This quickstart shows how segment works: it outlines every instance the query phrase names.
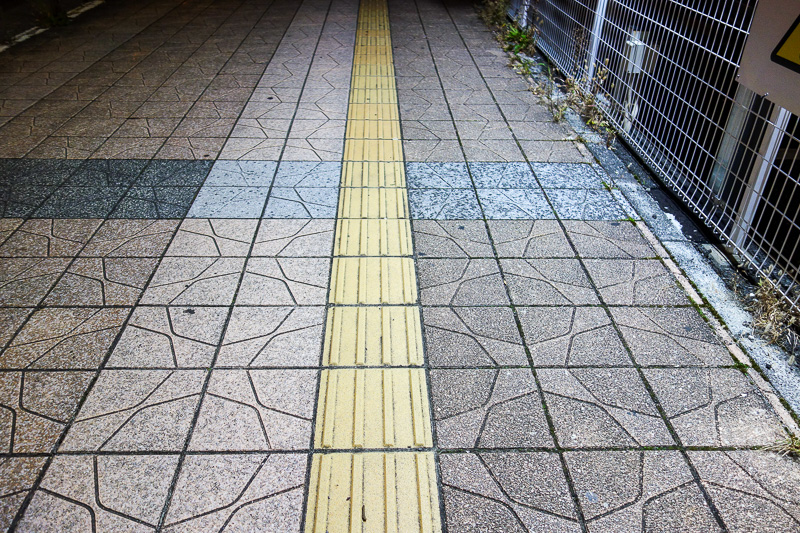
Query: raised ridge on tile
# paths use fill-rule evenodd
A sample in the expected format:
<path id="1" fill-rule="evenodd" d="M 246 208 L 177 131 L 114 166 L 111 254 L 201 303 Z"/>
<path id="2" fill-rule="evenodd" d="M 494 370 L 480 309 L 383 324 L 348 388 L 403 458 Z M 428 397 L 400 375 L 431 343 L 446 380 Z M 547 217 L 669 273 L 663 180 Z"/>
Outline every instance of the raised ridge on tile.
<path id="1" fill-rule="evenodd" d="M 413 258 L 397 257 L 335 257 L 333 261 L 329 303 L 343 305 L 413 304 L 417 303 L 417 290 Z"/>
<path id="2" fill-rule="evenodd" d="M 334 250 L 334 256 L 412 256 L 412 251 L 410 222 L 407 218 L 391 219 L 348 219 L 342 218 L 337 221 Z"/>
<path id="3" fill-rule="evenodd" d="M 338 215 L 343 218 L 360 219 L 408 218 L 409 212 L 407 194 L 405 188 L 342 188 L 340 193 Z"/>
<path id="4" fill-rule="evenodd" d="M 343 169 L 341 183 L 341 187 L 406 187 L 406 182 L 403 162 L 354 161 L 345 161 Z"/>

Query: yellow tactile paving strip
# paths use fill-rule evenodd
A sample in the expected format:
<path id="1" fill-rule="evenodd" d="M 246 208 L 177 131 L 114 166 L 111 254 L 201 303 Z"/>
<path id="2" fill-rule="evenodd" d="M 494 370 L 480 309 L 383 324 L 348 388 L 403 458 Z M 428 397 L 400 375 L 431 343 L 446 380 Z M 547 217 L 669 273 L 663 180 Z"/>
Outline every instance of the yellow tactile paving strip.
<path id="1" fill-rule="evenodd" d="M 441 522 L 432 435 L 413 250 L 386 0 L 362 0 L 359 14 L 348 115 L 323 358 L 317 406 L 313 461 L 305 521 L 305 532 L 441 532 Z"/>

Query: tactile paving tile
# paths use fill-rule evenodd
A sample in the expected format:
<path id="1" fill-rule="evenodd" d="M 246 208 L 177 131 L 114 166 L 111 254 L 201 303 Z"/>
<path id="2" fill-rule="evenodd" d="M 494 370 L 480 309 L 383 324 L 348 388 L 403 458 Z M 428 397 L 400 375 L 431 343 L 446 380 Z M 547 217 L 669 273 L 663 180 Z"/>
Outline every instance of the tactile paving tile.
<path id="1" fill-rule="evenodd" d="M 412 256 L 411 235 L 410 223 L 406 217 L 401 219 L 339 219 L 337 223 L 334 250 L 334 256 Z"/>

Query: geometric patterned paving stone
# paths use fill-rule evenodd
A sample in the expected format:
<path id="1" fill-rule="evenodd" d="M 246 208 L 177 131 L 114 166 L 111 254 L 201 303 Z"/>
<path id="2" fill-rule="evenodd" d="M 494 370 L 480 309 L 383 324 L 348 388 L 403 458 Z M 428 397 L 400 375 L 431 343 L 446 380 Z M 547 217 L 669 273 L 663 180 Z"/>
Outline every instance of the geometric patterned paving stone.
<path id="1" fill-rule="evenodd" d="M 56 190 L 35 213 L 36 218 L 106 218 L 126 193 L 127 187 L 63 187 Z"/>
<path id="2" fill-rule="evenodd" d="M 264 218 L 334 218 L 336 214 L 336 209 L 339 193 L 338 187 L 274 187 L 269 198 L 264 214 Z"/>
<path id="3" fill-rule="evenodd" d="M 469 168 L 477 188 L 493 189 L 502 188 L 512 188 L 517 189 L 534 188 L 538 188 L 538 184 L 535 179 L 527 163 L 470 163 Z"/>
<path id="4" fill-rule="evenodd" d="M 325 303 L 330 272 L 330 258 L 277 258 L 257 257 L 248 260 L 246 270 L 236 300 L 236 305 L 321 305 Z"/>
<path id="5" fill-rule="evenodd" d="M 496 261 L 488 259 L 420 259 L 417 263 L 420 288 L 420 300 L 423 305 L 457 305 L 461 306 L 480 305 L 508 305 L 508 299 L 499 272 Z"/>
<path id="6" fill-rule="evenodd" d="M 488 225 L 499 257 L 518 258 L 543 258 L 574 257 L 575 253 L 566 238 L 558 222 L 554 220 L 489 220 Z"/>
<path id="7" fill-rule="evenodd" d="M 612 308 L 611 312 L 637 363 L 643 366 L 719 366 L 734 364 L 730 354 L 696 310 L 692 308 Z"/>
<path id="8" fill-rule="evenodd" d="M 230 305 L 244 264 L 244 258 L 206 258 L 166 257 L 160 264 L 141 300 L 143 304 L 160 305 Z"/>
<path id="9" fill-rule="evenodd" d="M 39 489 L 33 498 L 17 530 L 28 533 L 38 532 L 117 531 L 153 531 L 165 504 L 169 488 L 178 464 L 179 455 L 112 455 L 108 456 L 68 455 L 55 457 L 46 474 Z"/>
<path id="10" fill-rule="evenodd" d="M 592 368 L 575 368 L 571 369 L 539 369 L 538 374 L 560 444 L 567 448 L 656 446 L 674 444 L 670 435 L 636 370 L 629 368 L 596 369 Z"/>
<path id="11" fill-rule="evenodd" d="M 192 204 L 187 216 L 191 218 L 244 218 L 255 219 L 261 216 L 269 191 L 269 187 L 218 187 L 204 186 L 200 191 Z"/>
<path id="12" fill-rule="evenodd" d="M 44 305 L 131 305 L 135 304 L 156 266 L 158 261 L 154 258 L 77 258 L 44 301 Z"/>
<path id="13" fill-rule="evenodd" d="M 476 448 L 552 447 L 553 442 L 549 432 L 537 387 L 530 370 L 523 368 L 504 369 L 431 369 L 430 376 L 434 415 L 439 446 L 443 448 Z"/>
<path id="14" fill-rule="evenodd" d="M 180 451 L 183 447 L 200 395 L 206 372 L 200 370 L 103 370 L 99 376 L 64 440 L 60 451 Z"/>
<path id="15" fill-rule="evenodd" d="M 244 370 L 213 370 L 189 447 L 189 451 L 243 451 L 308 449 L 310 444 L 314 403 L 317 390 L 317 371 L 292 369 Z"/>
<path id="16" fill-rule="evenodd" d="M 160 257 L 173 237 L 179 222 L 175 220 L 107 220 L 94 235 L 86 246 L 81 252 L 80 256 L 109 257 Z"/>
<path id="17" fill-rule="evenodd" d="M 473 367 L 527 365 L 528 362 L 512 312 L 511 308 L 475 308 L 455 307 L 453 308 L 423 308 L 423 319 L 429 364 L 433 367 Z"/>
<path id="18" fill-rule="evenodd" d="M 130 186 L 135 182 L 142 170 L 147 164 L 146 160 L 125 159 L 127 160 L 86 160 L 76 172 L 72 174 L 65 184 L 75 186 L 94 186 L 98 187 L 117 186 Z"/>
<path id="19" fill-rule="evenodd" d="M 4 242 L 23 222 L 23 219 L 5 218 L 0 218 L 0 242 Z"/>
<path id="20" fill-rule="evenodd" d="M 500 264 L 513 301 L 517 305 L 589 305 L 598 304 L 599 300 L 578 260 L 570 259 L 501 259 Z"/>
<path id="21" fill-rule="evenodd" d="M 607 175 L 598 173 L 593 165 L 577 163 L 563 163 L 559 164 L 547 163 L 532 163 L 532 168 L 542 187 L 548 189 L 597 189 L 604 188 L 606 183 L 611 187 L 610 179 Z"/>
<path id="22" fill-rule="evenodd" d="M 677 532 L 706 533 L 720 530 L 682 455 L 677 451 L 583 451 L 566 453 L 565 457 L 590 533 L 637 532 Z"/>
<path id="23" fill-rule="evenodd" d="M 631 366 L 631 361 L 621 341 L 605 311 L 598 307 L 518 307 L 517 311 L 534 366 Z"/>
<path id="24" fill-rule="evenodd" d="M 657 260 L 612 260 L 592 259 L 584 262 L 589 273 L 605 302 L 610 305 L 685 305 L 689 303 L 685 294 L 681 289 L 676 280 L 661 262 Z"/>
<path id="25" fill-rule="evenodd" d="M 0 453 L 49 453 L 56 442 L 86 389 L 94 374 L 90 372 L 0 372 Z"/>
<path id="26" fill-rule="evenodd" d="M 409 189 L 413 189 L 424 188 L 428 189 L 432 188 L 453 189 L 459 188 L 472 189 L 472 183 L 465 163 L 407 163 L 406 168 L 406 177 Z"/>
<path id="27" fill-rule="evenodd" d="M 166 518 L 164 531 L 170 533 L 187 533 L 201 531 L 247 532 L 254 531 L 287 532 L 300 530 L 307 459 L 305 455 L 295 454 L 249 454 L 245 455 L 212 455 L 188 456 L 182 466 Z"/>
<path id="28" fill-rule="evenodd" d="M 575 509 L 558 455 L 550 452 L 490 452 L 486 453 L 448 453 L 440 455 L 440 465 L 448 530 L 452 533 L 469 533 L 477 531 L 488 533 L 580 532 Z"/>
<path id="29" fill-rule="evenodd" d="M 409 202 L 413 219 L 460 220 L 474 220 L 482 218 L 481 211 L 475 193 L 472 189 L 409 189 L 408 194 Z"/>
<path id="30" fill-rule="evenodd" d="M 25 222 L 0 248 L 0 256 L 7 257 L 73 257 L 78 253 L 98 227 L 102 221 L 94 219 L 84 220 L 73 220 L 33 219 Z"/>
<path id="31" fill-rule="evenodd" d="M 477 189 L 478 196 L 487 219 L 503 220 L 508 219 L 555 219 L 553 212 L 543 192 L 537 187 L 525 189 Z"/>
<path id="32" fill-rule="evenodd" d="M 0 263 L 0 306 L 33 306 L 38 305 L 59 277 L 66 269 L 70 261 L 68 258 L 1 258 Z"/>
<path id="33" fill-rule="evenodd" d="M 201 186 L 206 178 L 212 165 L 212 161 L 180 160 L 152 160 L 148 166 L 143 172 L 136 184 L 140 186 Z"/>
<path id="34" fill-rule="evenodd" d="M 690 460 L 697 470 L 702 483 L 717 507 L 723 520 L 730 531 L 756 531 L 766 533 L 780 533 L 800 530 L 800 469 L 796 458 L 762 451 L 741 450 L 737 451 L 689 451 Z"/>
<path id="35" fill-rule="evenodd" d="M 296 219 L 266 219 L 261 221 L 251 253 L 252 256 L 291 257 L 317 257 L 330 255 L 333 242 L 335 220 L 325 219 L 300 220 Z"/>
<path id="36" fill-rule="evenodd" d="M 5 217 L 28 217 L 33 214 L 42 202 L 46 201 L 57 188 L 53 186 L 16 186 L 0 185 L 0 216 Z"/>
<path id="37" fill-rule="evenodd" d="M 214 164 L 204 184 L 207 187 L 211 186 L 218 187 L 247 187 L 270 186 L 277 166 L 277 162 L 271 161 L 239 161 L 217 160 Z"/>
<path id="38" fill-rule="evenodd" d="M 620 198 L 615 197 L 612 193 L 604 189 L 545 189 L 547 196 L 550 200 L 557 215 L 563 220 L 569 219 L 578 220 L 604 220 L 619 221 L 633 214 L 632 209 Z"/>
<path id="39" fill-rule="evenodd" d="M 0 308 L 0 349 L 5 346 L 33 310 L 22 308 Z"/>
<path id="40" fill-rule="evenodd" d="M 130 219 L 150 219 L 181 218 L 185 217 L 200 187 L 148 187 L 134 186 L 125 195 L 111 214 L 109 218 Z"/>
<path id="41" fill-rule="evenodd" d="M 493 257 L 493 253 L 484 222 L 471 220 L 459 221 L 448 221 L 416 220 L 413 225 L 415 249 L 419 257 Z"/>
<path id="42" fill-rule="evenodd" d="M 273 186 L 278 187 L 292 187 L 296 188 L 319 187 L 337 187 L 340 182 L 342 164 L 337 162 L 286 161 L 280 164 Z"/>
<path id="43" fill-rule="evenodd" d="M 0 459 L 0 530 L 7 531 L 12 521 L 37 478 L 46 460 L 44 457 L 6 457 Z"/>
<path id="44" fill-rule="evenodd" d="M 585 221 L 567 220 L 563 222 L 567 232 L 580 256 L 585 258 L 634 259 L 651 258 L 657 255 L 636 226 L 629 222 Z"/>
<path id="45" fill-rule="evenodd" d="M 211 363 L 219 341 L 227 314 L 227 309 L 218 307 L 138 307 L 134 311 L 119 340 L 106 366 L 108 368 L 118 367 L 157 368 L 208 367 Z"/>
<path id="46" fill-rule="evenodd" d="M 758 389 L 751 384 L 746 376 L 739 369 L 725 368 L 702 369 L 698 368 L 682 368 L 678 369 L 645 369 L 644 374 L 684 446 L 752 446 L 767 445 L 785 437 L 785 432 L 773 411 Z"/>
<path id="47" fill-rule="evenodd" d="M 179 256 L 242 257 L 246 256 L 250 248 L 258 221 L 256 220 L 208 219 L 186 219 L 182 223 L 165 256 Z"/>
<path id="48" fill-rule="evenodd" d="M 8 369 L 41 368 L 58 369 L 97 369 L 105 357 L 107 352 L 131 309 L 121 308 L 91 309 L 87 308 L 46 308 L 36 311 L 27 323 L 12 341 L 0 358 L 0 367 Z"/>
<path id="49" fill-rule="evenodd" d="M 325 312 L 324 307 L 235 307 L 230 318 L 215 366 L 220 367 L 279 367 L 283 366 L 314 367 L 319 365 Z"/>

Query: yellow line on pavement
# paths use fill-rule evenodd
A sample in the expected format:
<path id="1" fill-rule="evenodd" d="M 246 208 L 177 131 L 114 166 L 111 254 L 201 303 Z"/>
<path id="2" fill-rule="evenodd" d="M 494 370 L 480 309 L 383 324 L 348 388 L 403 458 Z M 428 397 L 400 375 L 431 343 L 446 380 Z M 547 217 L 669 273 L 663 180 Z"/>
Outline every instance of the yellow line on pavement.
<path id="1" fill-rule="evenodd" d="M 387 5 L 385 0 L 362 0 L 358 20 L 335 240 L 321 377 L 318 396 L 313 456 L 305 522 L 306 533 L 365 532 L 441 532 L 441 520 L 432 441 L 432 433 L 415 270 Z"/>

